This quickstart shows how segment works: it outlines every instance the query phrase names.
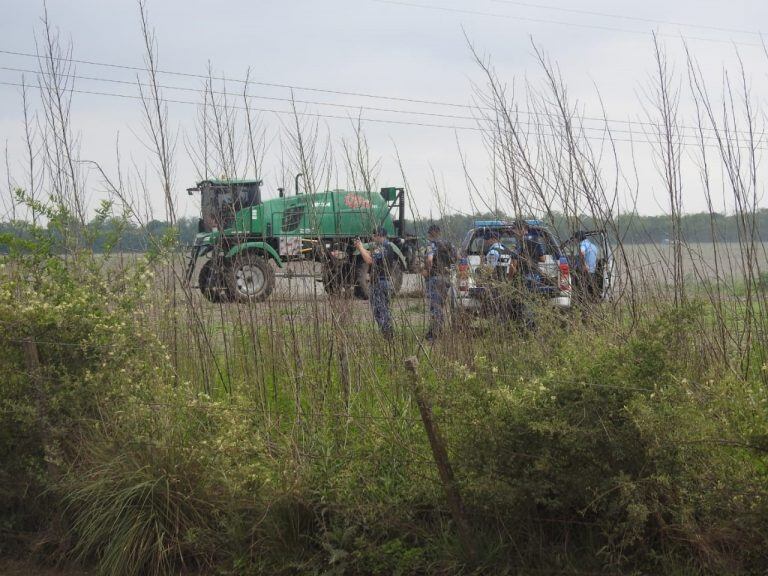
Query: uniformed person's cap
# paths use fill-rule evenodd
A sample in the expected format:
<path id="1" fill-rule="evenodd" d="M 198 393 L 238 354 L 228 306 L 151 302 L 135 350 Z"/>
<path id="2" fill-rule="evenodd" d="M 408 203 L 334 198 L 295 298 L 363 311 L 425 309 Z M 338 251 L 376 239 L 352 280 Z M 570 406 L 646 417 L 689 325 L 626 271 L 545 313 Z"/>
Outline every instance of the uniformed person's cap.
<path id="1" fill-rule="evenodd" d="M 488 240 L 493 239 L 497 239 L 501 236 L 499 236 L 499 232 L 496 230 L 490 229 L 486 229 L 484 233 L 484 238 Z"/>

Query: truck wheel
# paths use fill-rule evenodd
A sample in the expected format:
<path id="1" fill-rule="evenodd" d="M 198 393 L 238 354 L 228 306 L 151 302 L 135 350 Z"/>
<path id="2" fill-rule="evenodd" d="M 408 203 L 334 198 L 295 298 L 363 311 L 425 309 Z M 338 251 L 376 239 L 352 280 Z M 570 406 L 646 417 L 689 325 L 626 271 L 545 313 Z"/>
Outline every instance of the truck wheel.
<path id="1" fill-rule="evenodd" d="M 346 283 L 345 281 L 348 274 L 346 265 L 340 265 L 336 266 L 327 264 L 323 264 L 322 269 L 322 282 L 326 293 L 330 295 L 338 295 L 343 293 L 345 288 Z"/>
<path id="2" fill-rule="evenodd" d="M 268 261 L 252 252 L 245 252 L 235 256 L 226 275 L 230 293 L 237 302 L 259 302 L 268 298 L 274 288 L 275 280 L 274 271 Z"/>
<path id="3" fill-rule="evenodd" d="M 370 266 L 360 258 L 356 264 L 355 285 L 355 296 L 360 299 L 368 299 L 370 291 Z M 391 272 L 392 291 L 396 295 L 401 289 L 403 281 L 403 269 L 401 263 L 397 262 Z"/>
<path id="4" fill-rule="evenodd" d="M 338 273 L 334 269 L 327 265 L 323 265 L 322 270 L 322 281 L 325 292 L 330 295 L 336 295 L 340 293 L 341 289 L 341 284 L 339 280 Z"/>
<path id="5" fill-rule="evenodd" d="M 355 268 L 355 279 L 354 294 L 356 298 L 366 300 L 369 298 L 370 288 L 370 266 L 361 258 L 359 258 L 356 263 Z"/>
<path id="6" fill-rule="evenodd" d="M 198 278 L 198 286 L 203 296 L 209 301 L 213 303 L 219 303 L 230 302 L 232 298 L 225 280 L 225 271 L 220 263 L 212 259 L 205 262 L 200 271 Z"/>
<path id="7" fill-rule="evenodd" d="M 401 262 L 396 262 L 394 267 L 391 273 L 392 285 L 394 294 L 398 294 L 402 287 L 403 282 L 404 272 Z"/>

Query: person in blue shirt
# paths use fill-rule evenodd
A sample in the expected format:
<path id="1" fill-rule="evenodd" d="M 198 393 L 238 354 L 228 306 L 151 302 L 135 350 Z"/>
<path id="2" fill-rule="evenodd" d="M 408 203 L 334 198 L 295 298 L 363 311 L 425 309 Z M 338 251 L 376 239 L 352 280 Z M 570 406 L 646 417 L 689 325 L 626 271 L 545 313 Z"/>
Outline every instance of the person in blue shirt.
<path id="1" fill-rule="evenodd" d="M 583 231 L 576 233 L 575 237 L 579 243 L 578 266 L 577 272 L 580 280 L 583 284 L 585 295 L 589 297 L 595 297 L 597 290 L 597 279 L 596 274 L 599 255 L 599 249 L 587 236 Z"/>
<path id="2" fill-rule="evenodd" d="M 579 263 L 582 270 L 589 274 L 594 274 L 596 270 L 599 253 L 597 246 L 591 242 L 584 232 L 580 232 L 577 236 L 579 243 Z"/>
<path id="3" fill-rule="evenodd" d="M 370 250 L 366 249 L 361 240 L 357 238 L 355 245 L 364 261 L 370 266 L 370 286 L 369 299 L 375 321 L 384 336 L 388 340 L 392 340 L 394 336 L 391 308 L 391 299 L 393 288 L 391 277 L 391 272 L 396 263 L 397 256 L 392 245 L 387 238 L 388 234 L 385 228 L 381 227 L 375 230 L 373 234 L 374 245 Z"/>

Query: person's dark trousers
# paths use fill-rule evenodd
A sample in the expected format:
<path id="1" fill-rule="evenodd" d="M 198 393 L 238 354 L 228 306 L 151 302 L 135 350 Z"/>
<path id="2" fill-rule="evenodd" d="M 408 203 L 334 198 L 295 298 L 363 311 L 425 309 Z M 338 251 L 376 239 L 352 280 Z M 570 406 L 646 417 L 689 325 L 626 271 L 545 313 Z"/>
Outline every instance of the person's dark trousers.
<path id="1" fill-rule="evenodd" d="M 575 295 L 580 304 L 586 304 L 600 300 L 600 291 L 598 287 L 598 279 L 596 275 L 579 269 L 577 273 L 572 275 L 572 281 Z"/>
<path id="2" fill-rule="evenodd" d="M 426 285 L 426 293 L 429 304 L 430 324 L 426 337 L 429 340 L 436 338 L 442 330 L 444 323 L 444 308 L 446 299 L 448 292 L 448 280 L 442 276 L 432 276 L 427 278 Z"/>
<path id="3" fill-rule="evenodd" d="M 385 337 L 392 338 L 393 334 L 393 327 L 390 307 L 391 295 L 391 286 L 389 281 L 385 280 L 380 280 L 371 284 L 370 291 L 370 301 L 375 321 Z"/>

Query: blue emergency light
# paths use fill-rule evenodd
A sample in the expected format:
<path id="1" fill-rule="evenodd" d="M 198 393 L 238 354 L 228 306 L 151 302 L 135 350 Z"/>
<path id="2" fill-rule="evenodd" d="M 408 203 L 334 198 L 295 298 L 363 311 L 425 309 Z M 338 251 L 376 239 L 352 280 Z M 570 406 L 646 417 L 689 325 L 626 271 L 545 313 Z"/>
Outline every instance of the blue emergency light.
<path id="1" fill-rule="evenodd" d="M 500 220 L 479 220 L 474 222 L 474 228 L 487 228 L 508 226 L 508 223 Z"/>

